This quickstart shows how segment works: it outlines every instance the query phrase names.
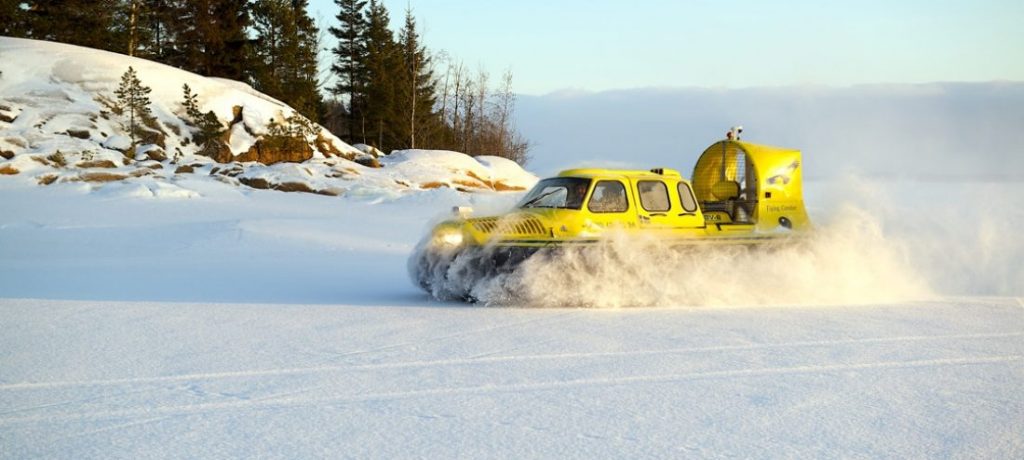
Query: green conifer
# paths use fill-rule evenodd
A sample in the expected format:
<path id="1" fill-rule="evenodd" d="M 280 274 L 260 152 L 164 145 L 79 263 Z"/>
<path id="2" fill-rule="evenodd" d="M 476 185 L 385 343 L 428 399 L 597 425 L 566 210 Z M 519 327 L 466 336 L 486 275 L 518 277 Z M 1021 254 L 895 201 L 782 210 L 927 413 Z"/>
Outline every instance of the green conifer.
<path id="1" fill-rule="evenodd" d="M 331 68 L 332 72 L 338 77 L 336 84 L 331 90 L 337 96 L 342 98 L 348 116 L 345 125 L 350 133 L 357 133 L 357 127 L 355 121 L 359 116 L 353 110 L 362 104 L 358 101 L 363 98 L 365 82 L 366 39 L 365 35 L 368 24 L 364 15 L 367 0 L 335 0 L 335 4 L 339 7 L 340 11 L 336 16 L 338 26 L 329 28 L 329 32 L 337 39 L 337 46 L 332 50 L 335 60 Z"/>
<path id="2" fill-rule="evenodd" d="M 152 89 L 142 85 L 135 70 L 130 66 L 126 72 L 122 75 L 120 84 L 115 92 L 117 99 L 117 106 L 123 113 L 127 113 L 129 120 L 127 128 L 131 137 L 133 153 L 136 144 L 137 134 L 141 124 L 151 118 L 150 100 L 148 96 Z"/>
<path id="3" fill-rule="evenodd" d="M 186 123 L 198 129 L 198 133 L 193 136 L 193 139 L 197 145 L 204 147 L 210 142 L 220 137 L 224 132 L 224 127 L 216 115 L 212 110 L 204 114 L 198 107 L 198 98 L 197 94 L 193 93 L 188 85 L 184 83 L 183 88 L 183 106 L 187 115 L 184 118 Z"/>
<path id="4" fill-rule="evenodd" d="M 308 0 L 261 0 L 253 5 L 253 24 L 256 34 L 254 51 L 253 84 L 255 88 L 284 102 L 310 119 L 317 119 L 321 101 L 318 89 L 317 72 L 317 49 L 318 29 L 308 13 Z"/>

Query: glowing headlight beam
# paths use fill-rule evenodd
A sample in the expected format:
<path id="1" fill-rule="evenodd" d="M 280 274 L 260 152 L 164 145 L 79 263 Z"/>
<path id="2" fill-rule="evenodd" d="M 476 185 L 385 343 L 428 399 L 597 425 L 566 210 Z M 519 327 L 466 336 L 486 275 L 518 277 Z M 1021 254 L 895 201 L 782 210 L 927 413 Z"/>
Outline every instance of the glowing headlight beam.
<path id="1" fill-rule="evenodd" d="M 462 244 L 463 240 L 463 234 L 458 231 L 447 231 L 449 232 L 444 232 L 437 236 L 437 240 L 439 243 L 448 246 L 457 246 Z"/>

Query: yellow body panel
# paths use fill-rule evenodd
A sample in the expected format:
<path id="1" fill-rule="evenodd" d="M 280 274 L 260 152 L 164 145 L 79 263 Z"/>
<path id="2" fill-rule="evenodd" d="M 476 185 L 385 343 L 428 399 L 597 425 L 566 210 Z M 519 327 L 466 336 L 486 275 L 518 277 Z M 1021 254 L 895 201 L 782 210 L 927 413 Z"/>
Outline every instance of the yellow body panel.
<path id="1" fill-rule="evenodd" d="M 731 206 L 742 206 L 750 222 L 754 223 L 759 230 L 770 230 L 780 226 L 780 218 L 788 221 L 791 228 L 797 230 L 807 227 L 810 223 L 803 203 L 802 184 L 802 159 L 800 150 L 789 149 L 745 142 L 724 140 L 716 143 L 707 148 L 698 160 L 693 173 L 694 191 L 703 209 L 720 209 L 728 215 L 730 222 L 737 220 Z M 739 194 L 735 199 L 715 193 L 725 189 L 722 184 L 736 184 Z"/>
<path id="2" fill-rule="evenodd" d="M 611 230 L 648 235 L 670 240 L 672 244 L 722 243 L 727 244 L 750 244 L 786 236 L 809 226 L 802 195 L 801 155 L 799 151 L 736 141 L 721 141 L 709 146 L 697 161 L 692 182 L 685 179 L 676 170 L 658 168 L 650 171 L 599 169 L 575 169 L 563 171 L 557 176 L 540 182 L 516 209 L 504 215 L 478 218 L 457 218 L 440 224 L 434 231 L 434 241 L 477 246 L 493 245 L 528 247 L 542 247 L 592 243 Z M 557 192 L 562 193 L 560 206 L 542 206 L 546 197 Z M 576 205 L 570 204 L 570 187 L 576 187 Z"/>

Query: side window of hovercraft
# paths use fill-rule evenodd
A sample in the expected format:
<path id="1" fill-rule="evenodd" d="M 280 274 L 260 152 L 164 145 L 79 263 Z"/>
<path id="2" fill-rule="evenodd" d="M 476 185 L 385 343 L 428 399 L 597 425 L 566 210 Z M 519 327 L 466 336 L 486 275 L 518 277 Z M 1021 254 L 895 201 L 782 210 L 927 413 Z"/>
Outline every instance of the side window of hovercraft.
<path id="1" fill-rule="evenodd" d="M 641 205 L 647 212 L 667 212 L 671 207 L 667 188 L 663 181 L 657 181 L 649 180 L 647 181 L 639 181 L 637 184 Z"/>
<path id="2" fill-rule="evenodd" d="M 595 213 L 619 213 L 627 211 L 629 206 L 627 200 L 625 187 L 621 182 L 608 180 L 604 181 L 599 181 L 595 187 L 588 204 L 588 210 Z"/>
<path id="3" fill-rule="evenodd" d="M 690 213 L 696 212 L 698 207 L 691 190 L 688 184 L 684 182 L 678 182 L 677 189 L 681 204 L 685 212 Z"/>

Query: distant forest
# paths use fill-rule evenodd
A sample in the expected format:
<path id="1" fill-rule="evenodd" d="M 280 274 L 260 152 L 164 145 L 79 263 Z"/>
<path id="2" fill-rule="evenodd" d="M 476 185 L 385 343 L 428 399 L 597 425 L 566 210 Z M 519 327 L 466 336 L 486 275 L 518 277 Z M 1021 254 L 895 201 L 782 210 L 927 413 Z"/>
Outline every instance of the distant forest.
<path id="1" fill-rule="evenodd" d="M 0 35 L 61 42 L 107 50 L 160 62 L 203 75 L 242 81 L 287 104 L 351 144 L 364 143 L 385 151 L 410 148 L 443 149 L 502 156 L 524 164 L 530 146 L 513 127 L 514 97 L 511 72 L 504 73 L 493 86 L 486 72 L 471 72 L 463 63 L 429 51 L 423 44 L 411 9 L 406 11 L 403 25 L 397 35 L 390 30 L 390 12 L 378 0 L 335 0 L 337 14 L 323 31 L 309 15 L 307 0 L 51 0 L 34 1 L 0 0 Z M 328 33 L 338 41 L 334 49 L 323 48 Z M 324 88 L 324 81 L 335 82 Z"/>

